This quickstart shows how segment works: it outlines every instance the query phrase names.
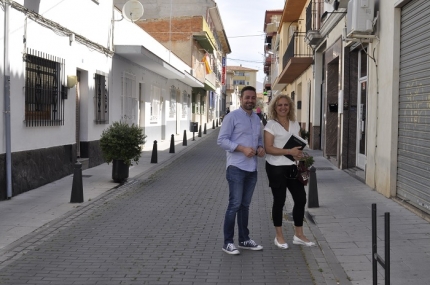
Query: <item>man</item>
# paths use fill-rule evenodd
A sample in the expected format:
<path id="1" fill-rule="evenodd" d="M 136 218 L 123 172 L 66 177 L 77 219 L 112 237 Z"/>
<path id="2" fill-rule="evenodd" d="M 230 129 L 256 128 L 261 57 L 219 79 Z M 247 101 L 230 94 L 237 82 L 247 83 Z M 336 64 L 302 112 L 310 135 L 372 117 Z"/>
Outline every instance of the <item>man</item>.
<path id="1" fill-rule="evenodd" d="M 263 246 L 259 245 L 249 237 L 248 222 L 249 208 L 254 190 L 257 180 L 257 157 L 264 157 L 265 153 L 262 136 L 260 120 L 258 116 L 253 112 L 256 104 L 256 89 L 251 86 L 246 86 L 241 90 L 240 99 L 240 108 L 230 112 L 228 116 L 225 116 L 217 141 L 218 145 L 226 151 L 227 162 L 226 176 L 229 186 L 229 201 L 224 222 L 224 245 L 222 250 L 229 254 L 240 254 L 239 250 L 235 247 L 233 238 L 234 234 L 235 221 L 237 216 L 238 231 L 239 237 L 239 248 L 254 250 L 262 250 Z"/>

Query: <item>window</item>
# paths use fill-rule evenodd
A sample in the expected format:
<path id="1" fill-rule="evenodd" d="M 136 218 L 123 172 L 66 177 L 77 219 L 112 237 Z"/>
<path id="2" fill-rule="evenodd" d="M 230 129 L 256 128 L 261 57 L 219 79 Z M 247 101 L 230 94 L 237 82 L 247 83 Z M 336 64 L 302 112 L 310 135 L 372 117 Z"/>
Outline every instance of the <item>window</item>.
<path id="1" fill-rule="evenodd" d="M 233 83 L 233 85 L 245 85 L 246 81 L 245 83 L 245 80 L 234 80 Z"/>
<path id="2" fill-rule="evenodd" d="M 109 119 L 108 88 L 107 76 L 98 74 L 96 72 L 95 77 L 95 95 L 94 99 L 95 105 L 95 124 L 105 124 L 109 123 Z"/>
<path id="3" fill-rule="evenodd" d="M 236 73 L 235 71 L 235 75 L 238 76 L 245 76 L 245 74 L 246 73 L 242 72 L 237 71 Z"/>
<path id="4" fill-rule="evenodd" d="M 174 118 L 176 113 L 176 94 L 177 92 L 174 86 L 171 86 L 170 95 L 169 113 L 169 118 Z"/>
<path id="5" fill-rule="evenodd" d="M 186 91 L 184 90 L 182 93 L 182 117 L 183 119 L 187 118 L 187 111 L 189 106 L 188 105 L 188 95 Z"/>
<path id="6" fill-rule="evenodd" d="M 64 60 L 50 55 L 48 60 L 48 56 L 40 57 L 43 54 L 32 50 L 28 50 L 27 54 L 24 55 L 24 59 L 26 72 L 25 91 L 25 122 L 27 127 L 40 126 L 53 126 L 64 125 L 64 99 L 67 99 L 67 90 L 64 85 Z"/>
<path id="7" fill-rule="evenodd" d="M 158 87 L 153 85 L 151 88 L 150 108 L 150 122 L 158 122 L 159 117 L 160 113 L 160 103 L 161 89 Z"/>
<path id="8" fill-rule="evenodd" d="M 138 104 L 136 88 L 136 77 L 132 74 L 124 71 L 122 81 L 122 98 L 121 102 L 122 104 L 121 108 L 122 112 L 121 117 L 123 121 L 131 125 L 133 123 L 137 125 L 138 115 Z"/>

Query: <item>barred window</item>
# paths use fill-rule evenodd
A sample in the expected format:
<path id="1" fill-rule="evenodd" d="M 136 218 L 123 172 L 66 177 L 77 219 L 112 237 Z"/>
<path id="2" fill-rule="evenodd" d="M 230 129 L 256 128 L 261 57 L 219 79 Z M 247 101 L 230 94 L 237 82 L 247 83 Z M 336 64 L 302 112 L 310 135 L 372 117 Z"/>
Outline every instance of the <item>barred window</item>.
<path id="1" fill-rule="evenodd" d="M 138 125 L 138 101 L 136 89 L 136 77 L 132 74 L 124 71 L 122 81 L 122 120 L 130 125 L 134 123 L 134 124 Z"/>
<path id="2" fill-rule="evenodd" d="M 169 118 L 174 118 L 176 114 L 176 90 L 174 86 L 171 86 L 170 95 L 169 115 Z"/>
<path id="3" fill-rule="evenodd" d="M 25 63 L 26 76 L 25 87 L 25 123 L 27 127 L 42 126 L 55 126 L 64 125 L 64 99 L 67 99 L 67 90 L 64 84 L 64 67 L 65 63 L 63 59 L 41 53 L 29 49 L 23 58 Z"/>
<path id="4" fill-rule="evenodd" d="M 99 74 L 95 74 L 95 95 L 94 99 L 95 103 L 95 124 L 109 124 L 109 107 L 108 84 L 107 77 Z"/>
<path id="5" fill-rule="evenodd" d="M 183 119 L 187 118 L 187 114 L 189 106 L 188 103 L 188 96 L 186 91 L 184 90 L 182 94 L 182 117 Z"/>
<path id="6" fill-rule="evenodd" d="M 151 88 L 150 108 L 150 121 L 152 122 L 156 122 L 158 121 L 161 109 L 160 99 L 161 95 L 161 89 L 158 87 L 153 85 Z"/>

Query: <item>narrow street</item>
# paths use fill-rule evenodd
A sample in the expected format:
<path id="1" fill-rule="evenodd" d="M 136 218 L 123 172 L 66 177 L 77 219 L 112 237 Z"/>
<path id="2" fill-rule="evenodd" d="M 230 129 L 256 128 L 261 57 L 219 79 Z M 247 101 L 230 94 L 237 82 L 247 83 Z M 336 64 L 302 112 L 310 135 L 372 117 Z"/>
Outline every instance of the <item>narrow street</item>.
<path id="1" fill-rule="evenodd" d="M 226 255 L 221 249 L 223 240 L 222 233 L 223 218 L 227 204 L 228 191 L 225 176 L 225 154 L 216 144 L 216 138 L 213 134 L 211 139 L 205 140 L 171 164 L 148 179 L 141 181 L 136 177 L 125 185 L 109 192 L 98 199 L 35 235 L 22 246 L 22 254 L 0 269 L 0 284 L 158 284 L 315 284 L 303 252 L 311 249 L 292 245 L 288 251 L 280 250 L 273 245 L 273 227 L 270 219 L 271 197 L 264 168 L 264 160 L 260 160 L 259 179 L 251 207 L 250 220 L 251 237 L 264 246 L 264 250 L 259 252 L 244 251 L 238 256 Z M 285 223 L 288 240 L 292 240 L 292 223 Z"/>

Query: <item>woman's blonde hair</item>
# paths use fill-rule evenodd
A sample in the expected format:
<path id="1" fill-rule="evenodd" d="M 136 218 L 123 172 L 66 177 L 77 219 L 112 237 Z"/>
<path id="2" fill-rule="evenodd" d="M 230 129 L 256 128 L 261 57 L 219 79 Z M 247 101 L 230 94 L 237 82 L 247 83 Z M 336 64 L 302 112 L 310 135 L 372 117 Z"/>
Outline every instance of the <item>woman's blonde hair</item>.
<path id="1" fill-rule="evenodd" d="M 280 94 L 271 100 L 271 101 L 268 108 L 268 119 L 272 119 L 273 120 L 277 118 L 276 106 L 277 106 L 279 100 L 284 98 L 288 101 L 289 107 L 288 119 L 291 121 L 296 121 L 295 106 L 294 102 L 292 100 L 289 96 L 284 94 Z"/>

